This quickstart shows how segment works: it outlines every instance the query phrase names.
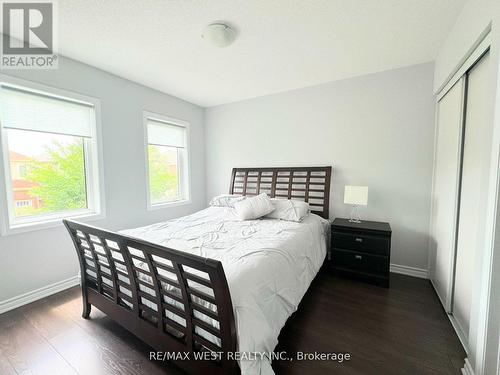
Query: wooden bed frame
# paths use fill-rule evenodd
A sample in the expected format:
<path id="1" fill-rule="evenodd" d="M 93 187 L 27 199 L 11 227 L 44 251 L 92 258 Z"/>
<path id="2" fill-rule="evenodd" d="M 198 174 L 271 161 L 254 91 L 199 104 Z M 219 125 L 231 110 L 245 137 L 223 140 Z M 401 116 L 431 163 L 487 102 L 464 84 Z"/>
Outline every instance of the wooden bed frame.
<path id="1" fill-rule="evenodd" d="M 240 374 L 238 363 L 224 353 L 237 351 L 237 337 L 230 292 L 221 262 L 168 248 L 135 238 L 68 220 L 63 221 L 73 240 L 80 264 L 83 305 L 82 317 L 88 320 L 92 304 L 157 351 L 188 353 L 189 359 L 183 360 L 171 358 L 172 362 L 190 373 L 217 374 Z M 230 194 L 254 195 L 264 192 L 273 197 L 303 200 L 309 202 L 313 212 L 328 219 L 331 167 L 288 168 L 236 168 L 232 171 Z M 219 329 L 199 318 L 204 315 L 218 322 Z M 211 341 L 201 336 L 199 332 L 207 332 L 220 339 Z M 219 354 L 203 360 L 195 359 L 195 354 Z"/>
<path id="2" fill-rule="evenodd" d="M 253 195 L 257 195 L 264 192 L 268 195 L 273 198 L 293 199 L 308 202 L 312 212 L 326 219 L 329 219 L 329 198 L 331 175 L 331 165 L 326 167 L 309 167 L 255 168 L 233 168 L 229 194 Z"/>

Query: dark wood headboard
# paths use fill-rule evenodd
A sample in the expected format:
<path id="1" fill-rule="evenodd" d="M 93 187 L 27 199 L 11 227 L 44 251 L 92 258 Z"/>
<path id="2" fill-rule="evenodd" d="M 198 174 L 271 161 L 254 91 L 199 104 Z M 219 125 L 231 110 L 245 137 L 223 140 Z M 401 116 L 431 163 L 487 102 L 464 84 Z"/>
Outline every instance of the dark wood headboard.
<path id="1" fill-rule="evenodd" d="M 229 194 L 256 195 L 265 192 L 271 197 L 300 200 L 309 203 L 312 212 L 324 218 L 328 219 L 329 215 L 329 201 L 332 166 L 324 167 L 290 167 L 268 168 L 233 168 Z"/>

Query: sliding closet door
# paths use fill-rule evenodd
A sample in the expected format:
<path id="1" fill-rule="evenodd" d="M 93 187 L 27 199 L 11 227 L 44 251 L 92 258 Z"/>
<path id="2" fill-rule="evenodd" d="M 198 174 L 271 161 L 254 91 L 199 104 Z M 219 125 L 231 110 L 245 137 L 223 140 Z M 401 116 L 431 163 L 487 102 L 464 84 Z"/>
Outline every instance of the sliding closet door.
<path id="1" fill-rule="evenodd" d="M 433 273 L 433 283 L 447 311 L 451 311 L 451 297 L 453 274 L 453 265 L 455 245 L 457 207 L 461 149 L 462 109 L 464 85 L 464 79 L 460 79 L 438 102 L 438 109 L 433 192 L 432 233 L 433 247 L 436 255 Z"/>
<path id="2" fill-rule="evenodd" d="M 462 177 L 460 198 L 455 277 L 452 312 L 465 337 L 468 337 L 470 319 L 473 279 L 476 261 L 480 260 L 484 243 L 485 231 L 486 207 L 487 203 L 493 122 L 489 115 L 493 112 L 490 93 L 489 54 L 487 54 L 470 70 L 467 76 L 466 107 Z"/>

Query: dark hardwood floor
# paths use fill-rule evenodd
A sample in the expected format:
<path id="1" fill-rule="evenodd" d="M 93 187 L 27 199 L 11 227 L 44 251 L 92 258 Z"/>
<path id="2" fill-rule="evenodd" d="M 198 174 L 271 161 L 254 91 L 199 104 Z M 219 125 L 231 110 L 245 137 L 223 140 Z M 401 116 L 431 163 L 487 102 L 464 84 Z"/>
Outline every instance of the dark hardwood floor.
<path id="1" fill-rule="evenodd" d="M 459 374 L 465 354 L 429 282 L 425 280 L 391 274 L 391 289 L 384 289 L 354 281 L 334 277 L 322 270 L 311 286 L 299 309 L 291 318 L 282 332 L 277 351 L 285 351 L 293 358 L 296 352 L 350 352 L 351 360 L 340 363 L 329 361 L 278 361 L 273 364 L 276 374 Z M 81 319 L 80 291 L 76 287 L 1 315 L 0 316 L 0 375 L 21 374 L 167 374 L 172 375 L 182 373 L 172 365 L 148 360 L 150 348 L 93 307 L 90 320 Z"/>

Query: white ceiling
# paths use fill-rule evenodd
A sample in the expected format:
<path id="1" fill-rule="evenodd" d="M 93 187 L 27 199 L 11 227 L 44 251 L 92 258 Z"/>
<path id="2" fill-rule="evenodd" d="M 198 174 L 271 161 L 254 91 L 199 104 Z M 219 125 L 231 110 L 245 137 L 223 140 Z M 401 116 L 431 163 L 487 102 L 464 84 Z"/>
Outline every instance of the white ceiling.
<path id="1" fill-rule="evenodd" d="M 391 69 L 434 60 L 440 48 L 466 0 L 59 0 L 59 49 L 61 54 L 200 105 L 211 106 L 369 73 Z M 219 49 L 210 45 L 200 37 L 203 27 L 214 21 L 225 21 L 234 26 L 238 33 L 235 43 L 227 48 Z"/>

